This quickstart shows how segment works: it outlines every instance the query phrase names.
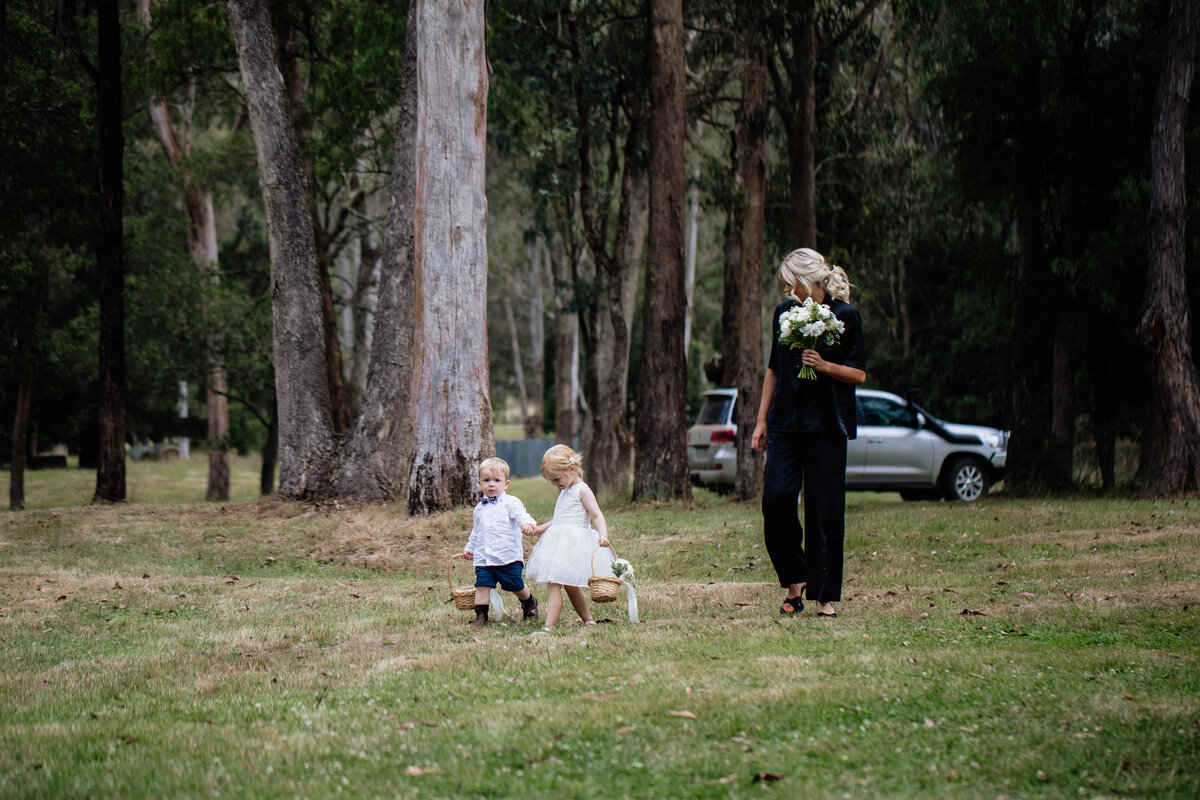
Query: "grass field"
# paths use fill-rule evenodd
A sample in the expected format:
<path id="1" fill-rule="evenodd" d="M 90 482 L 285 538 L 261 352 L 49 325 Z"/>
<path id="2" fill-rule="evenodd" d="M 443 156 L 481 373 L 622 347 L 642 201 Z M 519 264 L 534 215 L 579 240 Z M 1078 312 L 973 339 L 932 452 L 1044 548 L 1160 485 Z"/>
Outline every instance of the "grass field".
<path id="1" fill-rule="evenodd" d="M 894 495 L 850 495 L 845 592 L 837 620 L 783 619 L 755 508 L 699 492 L 695 503 L 637 506 L 601 497 L 617 551 L 635 564 L 643 623 L 625 622 L 624 601 L 594 608 L 609 623 L 585 631 L 568 611 L 556 632 L 516 621 L 469 629 L 470 614 L 449 606 L 446 567 L 465 542 L 470 509 L 410 520 L 393 507 L 316 506 L 253 499 L 257 468 L 249 461 L 235 467 L 236 503 L 202 505 L 203 462 L 130 466 L 130 505 L 89 508 L 90 473 L 31 473 L 27 490 L 32 510 L 0 515 L 0 798 L 140 797 L 719 798 L 1194 798 L 1200 795 L 1200 657 L 1196 618 L 1200 596 L 1200 501 L 1069 498 L 1030 501 L 997 497 L 978 504 L 903 503 Z M 510 487 L 541 521 L 551 513 L 556 490 L 542 480 L 520 479 Z M 83 475 L 84 501 L 63 484 Z M 453 580 L 468 584 L 470 568 L 459 561 Z"/>

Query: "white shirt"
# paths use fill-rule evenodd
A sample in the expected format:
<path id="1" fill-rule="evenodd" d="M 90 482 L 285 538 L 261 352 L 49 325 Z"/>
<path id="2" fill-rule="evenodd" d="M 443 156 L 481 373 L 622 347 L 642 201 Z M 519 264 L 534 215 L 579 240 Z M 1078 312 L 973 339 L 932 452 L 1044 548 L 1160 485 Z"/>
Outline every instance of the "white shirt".
<path id="1" fill-rule="evenodd" d="M 498 495 L 494 503 L 480 503 L 475 506 L 473 517 L 473 528 L 463 553 L 473 553 L 473 563 L 477 566 L 499 566 L 523 560 L 524 556 L 520 527 L 526 523 L 536 524 L 535 520 L 526 510 L 522 502 L 518 498 L 503 493 Z"/>

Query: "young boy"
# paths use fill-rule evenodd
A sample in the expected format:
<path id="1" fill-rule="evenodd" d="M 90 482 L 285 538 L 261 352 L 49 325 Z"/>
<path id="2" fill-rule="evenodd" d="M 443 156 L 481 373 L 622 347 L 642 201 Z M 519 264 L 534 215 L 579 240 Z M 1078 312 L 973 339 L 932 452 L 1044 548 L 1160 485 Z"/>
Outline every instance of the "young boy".
<path id="1" fill-rule="evenodd" d="M 478 466 L 478 483 L 483 495 L 473 513 L 473 527 L 462 557 L 473 558 L 476 573 L 475 604 L 476 618 L 470 625 L 480 627 L 488 623 L 489 593 L 498 583 L 503 590 L 514 592 L 522 604 L 524 619 L 537 619 L 538 604 L 523 579 L 523 550 L 521 534 L 534 535 L 536 522 L 519 499 L 505 493 L 509 483 L 509 464 L 498 458 L 487 458 Z"/>

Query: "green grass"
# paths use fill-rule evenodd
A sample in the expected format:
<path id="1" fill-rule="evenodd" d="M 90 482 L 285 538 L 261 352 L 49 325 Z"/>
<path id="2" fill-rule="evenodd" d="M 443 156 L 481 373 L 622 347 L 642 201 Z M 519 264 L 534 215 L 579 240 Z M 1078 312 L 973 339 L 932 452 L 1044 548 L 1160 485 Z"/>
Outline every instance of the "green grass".
<path id="1" fill-rule="evenodd" d="M 193 450 L 191 460 L 151 461 L 127 461 L 127 500 L 132 503 L 171 503 L 204 502 L 207 482 L 207 452 Z M 77 458 L 69 457 L 71 468 L 25 472 L 26 509 L 41 509 L 90 504 L 95 493 L 96 471 L 77 469 Z M 259 496 L 261 459 L 232 455 L 231 460 L 231 501 L 236 502 L 252 500 Z M 8 471 L 0 469 L 0 481 L 7 488 L 10 476 Z"/>
<path id="2" fill-rule="evenodd" d="M 469 583 L 469 566 L 449 560 L 465 542 L 470 509 L 411 520 L 392 507 L 335 507 L 252 500 L 221 505 L 189 504 L 204 462 L 185 471 L 164 463 L 145 470 L 143 496 L 178 504 L 43 508 L 0 517 L 0 797 L 430 797 L 1191 798 L 1200 795 L 1200 656 L 1195 618 L 1200 597 L 1200 504 L 1130 499 L 989 500 L 980 504 L 903 503 L 894 495 L 851 494 L 848 503 L 845 595 L 836 621 L 781 618 L 757 509 L 698 491 L 695 503 L 636 506 L 601 496 L 617 551 L 635 564 L 643 623 L 627 624 L 622 601 L 593 609 L 611 622 L 585 631 L 568 610 L 555 633 L 513 621 L 476 632 L 447 601 L 447 564 L 456 583 Z M 549 517 L 557 491 L 541 479 L 517 479 L 511 487 L 540 521 Z M 36 472 L 30 501 L 61 478 Z"/>

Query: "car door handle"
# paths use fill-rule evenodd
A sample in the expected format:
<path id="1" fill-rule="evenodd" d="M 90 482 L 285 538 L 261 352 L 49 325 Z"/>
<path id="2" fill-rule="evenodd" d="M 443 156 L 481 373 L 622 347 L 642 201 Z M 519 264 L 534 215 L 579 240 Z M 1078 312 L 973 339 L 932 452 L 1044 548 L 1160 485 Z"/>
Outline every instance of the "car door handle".
<path id="1" fill-rule="evenodd" d="M 867 443 L 872 444 L 882 444 L 885 440 L 882 438 L 867 438 Z"/>

